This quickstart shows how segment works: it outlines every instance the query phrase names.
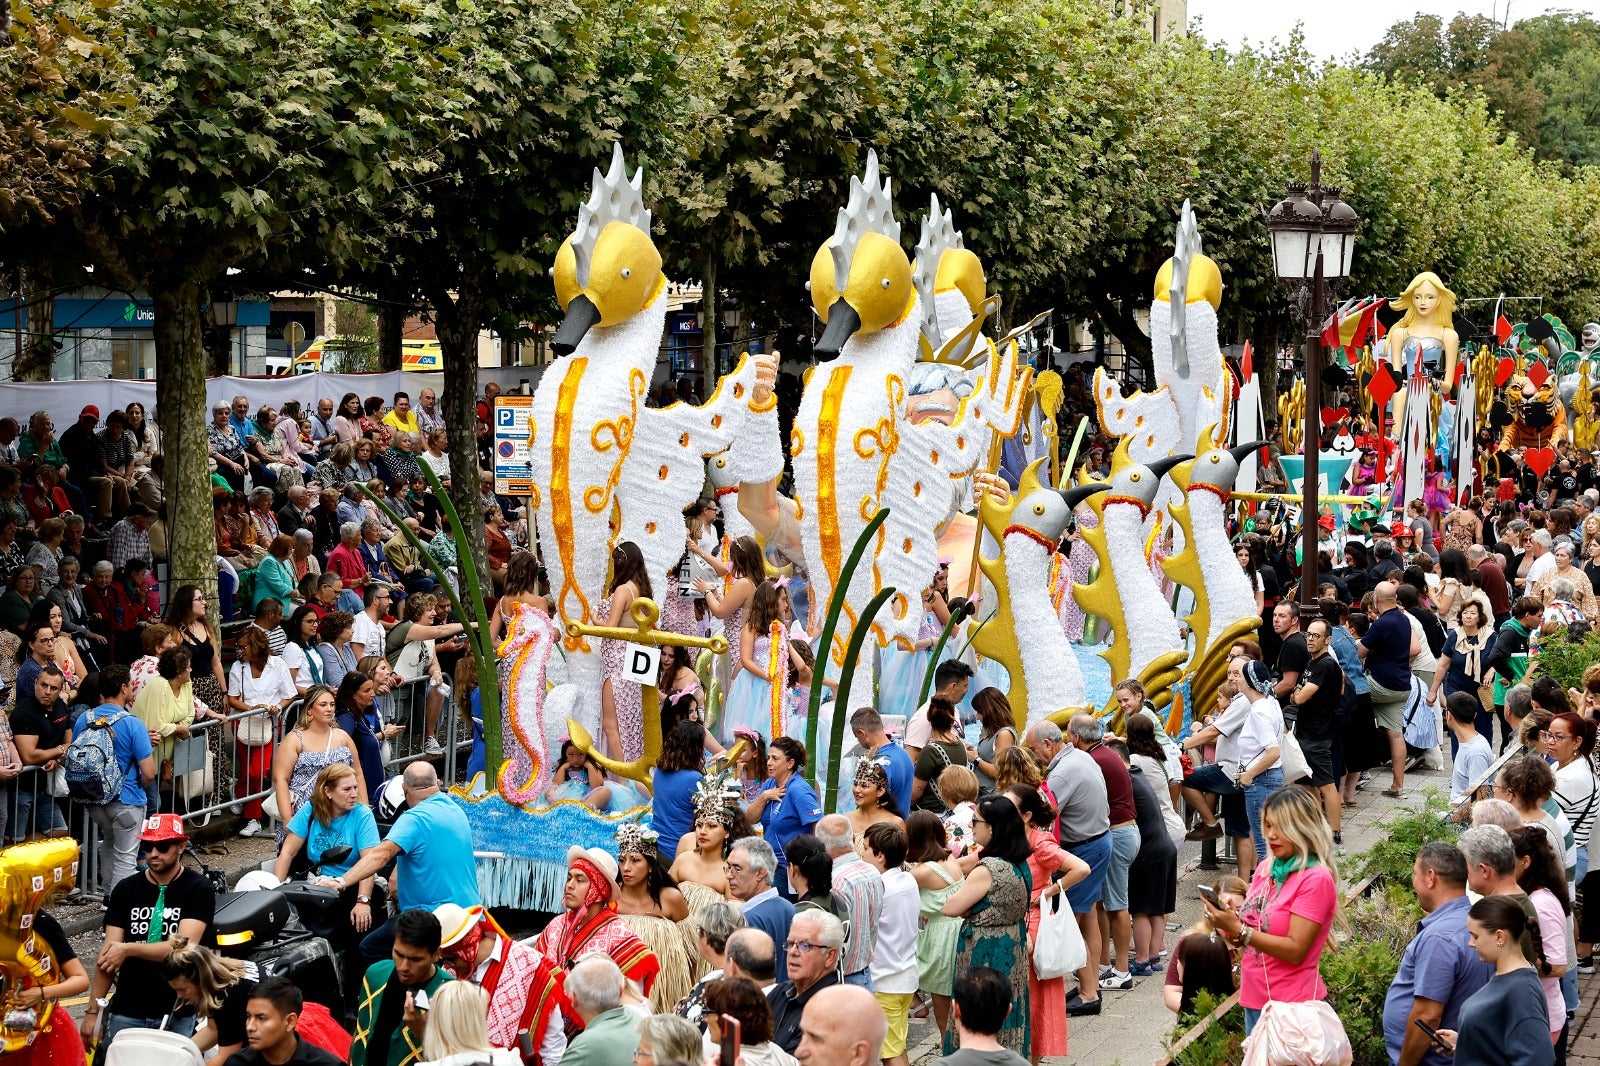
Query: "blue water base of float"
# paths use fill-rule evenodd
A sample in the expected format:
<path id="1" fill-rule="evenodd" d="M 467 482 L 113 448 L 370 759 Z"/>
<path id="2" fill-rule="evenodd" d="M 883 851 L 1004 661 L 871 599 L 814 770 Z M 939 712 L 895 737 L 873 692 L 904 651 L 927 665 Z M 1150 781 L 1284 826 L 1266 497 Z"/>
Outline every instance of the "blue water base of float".
<path id="1" fill-rule="evenodd" d="M 1113 690 L 1110 665 L 1100 656 L 1109 646 L 1105 644 L 1088 645 L 1071 644 L 1078 660 L 1088 705 L 1092 707 L 1102 707 L 1111 699 Z"/>
<path id="2" fill-rule="evenodd" d="M 649 823 L 650 809 L 643 806 L 617 815 L 602 815 L 581 801 L 563 801 L 549 807 L 518 807 L 507 802 L 497 792 L 471 797 L 458 791 L 451 794 L 467 813 L 475 851 L 497 853 L 500 857 L 479 859 L 476 864 L 479 889 L 485 905 L 559 912 L 567 870 L 567 853 L 570 846 L 596 847 L 615 855 L 617 826 L 627 822 Z"/>

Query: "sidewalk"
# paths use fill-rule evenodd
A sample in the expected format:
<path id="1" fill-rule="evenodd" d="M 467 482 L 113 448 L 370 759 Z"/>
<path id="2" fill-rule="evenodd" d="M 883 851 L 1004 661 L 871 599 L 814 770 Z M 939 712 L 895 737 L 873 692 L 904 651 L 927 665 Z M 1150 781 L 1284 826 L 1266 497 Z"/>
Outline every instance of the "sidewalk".
<path id="1" fill-rule="evenodd" d="M 1163 1005 L 1162 974 L 1137 980 L 1132 991 L 1102 993 L 1102 1013 L 1098 1016 L 1070 1020 L 1070 1055 L 1042 1060 L 1050 1066 L 1069 1063 L 1075 1066 L 1144 1066 L 1165 1060 L 1165 1043 L 1177 1019 Z M 1396 801 L 1380 795 L 1387 782 L 1387 770 L 1375 774 L 1370 784 L 1359 793 L 1359 806 L 1343 811 L 1343 835 L 1347 856 L 1355 856 L 1384 837 L 1379 825 L 1399 809 L 1420 807 L 1425 788 L 1448 789 L 1448 771 L 1430 772 L 1419 769 L 1408 773 L 1404 797 Z M 1199 844 L 1185 844 L 1180 853 L 1178 912 L 1171 918 L 1185 928 L 1200 919 L 1201 909 L 1194 887 L 1232 872 L 1231 866 L 1221 871 L 1198 871 Z M 911 1062 L 923 1066 L 941 1055 L 933 1025 L 914 1021 L 908 1039 Z M 1589 1066 L 1600 1066 L 1600 1021 L 1588 1044 L 1590 1059 L 1568 1059 Z M 1586 1021 L 1594 1000 L 1586 994 L 1580 1020 Z M 1168 932 L 1165 943 L 1169 951 L 1183 933 Z M 1583 989 L 1600 978 L 1587 976 Z M 1341 882 L 1350 881 L 1341 869 Z"/>
<path id="2" fill-rule="evenodd" d="M 1570 1029 L 1567 1057 L 1568 1066 L 1600 1066 L 1600 1019 L 1595 1018 L 1597 1001 L 1600 997 L 1600 975 L 1579 976 L 1580 1003 Z"/>

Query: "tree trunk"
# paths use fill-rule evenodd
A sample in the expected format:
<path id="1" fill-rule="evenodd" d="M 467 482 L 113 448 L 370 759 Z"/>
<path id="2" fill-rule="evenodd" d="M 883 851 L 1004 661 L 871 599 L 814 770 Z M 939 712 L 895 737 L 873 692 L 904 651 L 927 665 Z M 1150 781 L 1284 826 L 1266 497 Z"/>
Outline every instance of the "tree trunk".
<path id="1" fill-rule="evenodd" d="M 1154 382 L 1152 345 L 1150 339 L 1139 325 L 1137 318 L 1130 309 L 1127 298 L 1118 299 L 1109 294 L 1090 292 L 1088 298 L 1106 331 L 1121 342 L 1128 356 L 1138 367 L 1142 380 L 1134 383 L 1141 388 L 1152 387 Z"/>
<path id="2" fill-rule="evenodd" d="M 198 584 L 214 606 L 217 602 L 216 549 L 208 466 L 206 367 L 201 286 L 186 280 L 171 282 L 153 278 L 149 287 L 154 304 L 154 337 L 158 367 L 155 417 L 162 430 L 165 461 L 164 485 L 169 558 L 168 590 L 184 584 Z M 213 607 L 209 617 L 217 621 L 221 616 Z"/>
<path id="3" fill-rule="evenodd" d="M 708 233 L 702 297 L 703 317 L 703 347 L 701 399 L 706 401 L 712 395 L 718 377 L 716 354 L 718 315 L 716 296 L 717 286 L 718 258 L 712 233 Z"/>
<path id="4" fill-rule="evenodd" d="M 13 381 L 51 381 L 56 350 L 53 332 L 55 292 L 53 274 L 45 264 L 25 271 L 19 270 L 17 329 L 22 332 L 22 340 L 13 362 Z M 25 294 L 29 285 L 39 290 L 36 299 L 26 299 Z"/>
<path id="5" fill-rule="evenodd" d="M 398 371 L 402 365 L 402 339 L 406 315 L 403 307 L 385 302 L 377 308 L 377 370 L 381 372 Z"/>
<path id="6" fill-rule="evenodd" d="M 449 494 L 464 528 L 458 531 L 457 548 L 471 551 L 479 574 L 486 578 L 488 573 L 484 518 L 479 491 L 479 474 L 475 432 L 477 380 L 476 369 L 476 304 L 464 287 L 454 298 L 443 292 L 431 296 L 443 365 L 443 387 L 439 402 L 443 409 L 449 443 L 451 482 Z"/>

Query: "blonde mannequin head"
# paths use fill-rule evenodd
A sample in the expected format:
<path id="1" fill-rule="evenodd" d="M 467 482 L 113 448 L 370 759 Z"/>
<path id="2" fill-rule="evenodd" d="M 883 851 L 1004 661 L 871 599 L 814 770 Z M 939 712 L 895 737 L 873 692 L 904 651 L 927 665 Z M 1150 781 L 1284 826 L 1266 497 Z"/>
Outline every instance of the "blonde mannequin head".
<path id="1" fill-rule="evenodd" d="M 1400 297 L 1393 301 L 1393 306 L 1406 312 L 1395 328 L 1408 328 L 1417 322 L 1425 320 L 1449 327 L 1455 309 L 1456 296 L 1433 271 L 1424 271 L 1413 278 Z M 1436 302 L 1427 314 L 1420 313 L 1416 305 L 1418 293 L 1425 286 L 1431 286 Z"/>

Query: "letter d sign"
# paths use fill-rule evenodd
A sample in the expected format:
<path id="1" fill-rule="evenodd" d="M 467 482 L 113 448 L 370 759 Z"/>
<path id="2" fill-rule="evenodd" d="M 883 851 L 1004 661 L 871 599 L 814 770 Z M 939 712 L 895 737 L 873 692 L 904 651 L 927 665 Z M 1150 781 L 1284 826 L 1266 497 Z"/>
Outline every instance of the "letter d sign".
<path id="1" fill-rule="evenodd" d="M 641 685 L 655 687 L 658 678 L 661 656 L 661 650 L 658 646 L 629 644 L 627 650 L 623 673 L 623 678 Z"/>

